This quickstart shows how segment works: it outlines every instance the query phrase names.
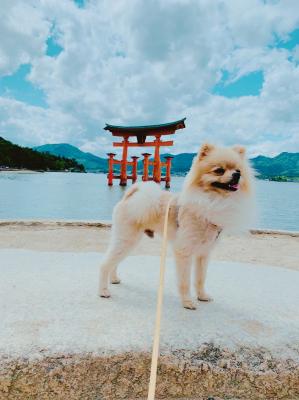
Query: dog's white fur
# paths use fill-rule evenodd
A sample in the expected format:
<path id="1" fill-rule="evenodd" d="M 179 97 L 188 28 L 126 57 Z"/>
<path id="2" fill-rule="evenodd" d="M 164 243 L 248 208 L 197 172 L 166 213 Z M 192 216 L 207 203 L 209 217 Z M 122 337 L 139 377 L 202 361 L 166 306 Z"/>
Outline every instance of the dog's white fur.
<path id="1" fill-rule="evenodd" d="M 101 266 L 99 293 L 100 297 L 110 297 L 108 286 L 109 278 L 111 283 L 120 283 L 117 273 L 117 266 L 137 244 L 146 230 L 162 234 L 166 205 L 171 200 L 171 205 L 169 214 L 168 237 L 172 245 L 176 262 L 179 291 L 184 308 L 196 309 L 190 295 L 190 280 L 192 259 L 195 259 L 195 287 L 198 300 L 205 301 L 212 300 L 204 288 L 209 256 L 218 236 L 220 230 L 229 230 L 244 227 L 252 219 L 253 193 L 252 187 L 253 175 L 244 155 L 245 151 L 242 147 L 226 148 L 220 148 L 205 143 L 199 151 L 185 180 L 182 192 L 178 194 L 162 191 L 156 183 L 150 182 L 138 183 L 129 188 L 122 199 L 114 208 L 112 220 L 112 234 L 110 243 Z M 212 181 L 228 182 L 236 168 L 241 171 L 241 175 L 238 191 L 232 192 L 211 186 Z M 214 171 L 220 165 L 228 166 L 223 176 L 216 176 Z"/>

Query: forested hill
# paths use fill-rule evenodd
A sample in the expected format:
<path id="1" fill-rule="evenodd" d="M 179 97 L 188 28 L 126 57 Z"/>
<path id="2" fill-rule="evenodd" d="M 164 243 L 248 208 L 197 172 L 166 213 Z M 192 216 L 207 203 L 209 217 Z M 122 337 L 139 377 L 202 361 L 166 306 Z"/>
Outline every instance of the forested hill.
<path id="1" fill-rule="evenodd" d="M 14 144 L 0 136 L 0 168 L 6 167 L 20 169 L 24 169 L 44 171 L 65 171 L 65 170 L 77 172 L 85 172 L 84 166 L 75 160 L 60 156 L 56 156 L 48 153 L 41 153 L 30 148 L 22 147 Z"/>

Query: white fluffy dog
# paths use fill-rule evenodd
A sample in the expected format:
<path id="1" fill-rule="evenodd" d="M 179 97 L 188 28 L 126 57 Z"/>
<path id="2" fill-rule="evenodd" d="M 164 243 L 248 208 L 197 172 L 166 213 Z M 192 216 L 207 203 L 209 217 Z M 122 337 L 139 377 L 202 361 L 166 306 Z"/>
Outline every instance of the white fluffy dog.
<path id="1" fill-rule="evenodd" d="M 192 262 L 195 258 L 195 287 L 198 301 L 208 301 L 212 300 L 205 290 L 205 282 L 209 255 L 221 231 L 244 227 L 250 221 L 253 202 L 253 175 L 245 156 L 245 148 L 238 146 L 231 148 L 223 148 L 208 144 L 204 144 L 195 158 L 186 179 L 181 193 L 175 194 L 161 190 L 158 184 L 151 182 L 138 183 L 129 188 L 120 202 L 115 206 L 113 214 L 112 235 L 110 243 L 101 266 L 99 295 L 106 298 L 111 296 L 108 287 L 108 283 L 120 283 L 117 273 L 117 266 L 140 240 L 144 233 L 152 237 L 155 233 L 162 234 L 164 220 L 167 203 L 171 201 L 169 214 L 168 237 L 172 245 L 175 257 L 178 281 L 178 287 L 182 303 L 185 308 L 192 309 L 196 308 L 190 294 L 190 279 Z"/>

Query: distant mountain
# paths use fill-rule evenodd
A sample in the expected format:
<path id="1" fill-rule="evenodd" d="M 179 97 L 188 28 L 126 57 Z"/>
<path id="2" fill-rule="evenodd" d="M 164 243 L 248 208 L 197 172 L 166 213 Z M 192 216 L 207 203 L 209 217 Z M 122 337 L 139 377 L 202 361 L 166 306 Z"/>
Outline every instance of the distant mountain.
<path id="1" fill-rule="evenodd" d="M 84 167 L 75 160 L 50 154 L 43 154 L 30 148 L 23 147 L 16 145 L 11 142 L 0 137 L 0 167 L 5 168 L 26 169 L 44 171 L 62 171 L 69 170 L 67 171 L 85 172 Z"/>
<path id="2" fill-rule="evenodd" d="M 284 152 L 275 157 L 258 156 L 251 159 L 251 163 L 254 168 L 262 179 L 268 179 L 279 180 L 290 179 L 294 180 L 299 179 L 299 153 L 292 153 Z M 43 152 L 47 152 L 55 155 L 74 158 L 78 162 L 84 165 L 85 169 L 89 171 L 103 172 L 107 172 L 108 166 L 107 159 L 99 157 L 87 152 L 83 152 L 74 146 L 67 144 L 50 144 L 36 147 L 33 149 Z M 172 174 L 177 175 L 185 175 L 191 167 L 192 161 L 196 154 L 197 153 L 182 153 L 177 155 L 173 155 L 172 166 Z M 138 171 L 142 172 L 142 162 L 141 159 L 138 163 Z M 172 154 L 161 154 L 161 160 L 166 156 Z"/>
<path id="3" fill-rule="evenodd" d="M 181 153 L 177 155 L 166 154 L 162 154 L 161 156 L 162 160 L 165 156 L 169 156 L 171 155 L 173 157 L 172 162 L 171 170 L 173 174 L 181 175 L 185 175 L 189 170 L 191 166 L 193 159 L 196 155 L 196 153 Z"/>
<path id="4" fill-rule="evenodd" d="M 33 149 L 43 153 L 47 153 L 52 154 L 58 156 L 72 158 L 84 166 L 87 171 L 103 172 L 107 172 L 107 160 L 103 158 L 94 155 L 88 152 L 84 152 L 74 146 L 64 143 L 59 144 L 48 144 L 35 147 Z"/>
<path id="5" fill-rule="evenodd" d="M 250 160 L 253 167 L 258 174 L 258 177 L 262 179 L 281 180 L 299 180 L 299 153 L 292 153 L 284 152 L 272 158 L 264 156 L 258 156 Z M 197 153 L 183 153 L 175 156 L 172 161 L 172 173 L 177 174 L 184 174 L 190 169 L 193 159 Z"/>
<path id="6" fill-rule="evenodd" d="M 252 164 L 256 171 L 260 173 L 261 177 L 269 178 L 278 177 L 299 178 L 299 153 L 292 153 L 284 152 L 272 158 L 263 156 L 256 157 L 251 160 Z"/>

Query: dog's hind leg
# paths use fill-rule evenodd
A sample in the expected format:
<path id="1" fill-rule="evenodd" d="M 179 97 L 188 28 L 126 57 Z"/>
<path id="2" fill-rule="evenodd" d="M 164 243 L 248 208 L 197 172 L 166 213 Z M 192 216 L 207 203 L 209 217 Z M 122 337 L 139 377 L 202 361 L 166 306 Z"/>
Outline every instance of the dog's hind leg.
<path id="1" fill-rule="evenodd" d="M 196 307 L 191 298 L 190 291 L 190 281 L 191 275 L 192 257 L 189 255 L 183 255 L 179 252 L 175 252 L 176 266 L 177 273 L 178 287 L 183 307 L 188 309 L 195 310 Z"/>
<path id="2" fill-rule="evenodd" d="M 120 284 L 121 282 L 120 278 L 118 277 L 117 270 L 118 265 L 116 265 L 112 270 L 110 273 L 110 283 L 113 284 Z"/>
<path id="3" fill-rule="evenodd" d="M 212 301 L 213 299 L 206 293 L 205 288 L 205 283 L 208 265 L 208 257 L 206 256 L 198 256 L 195 261 L 195 287 L 197 295 L 198 300 L 203 301 Z"/>
<path id="4" fill-rule="evenodd" d="M 110 293 L 108 289 L 109 279 L 111 283 L 120 283 L 120 280 L 117 275 L 117 268 L 119 264 L 129 253 L 136 245 L 139 241 L 143 233 L 135 230 L 133 231 L 127 231 L 125 236 L 121 235 L 114 236 L 112 241 L 104 257 L 104 259 L 101 265 L 100 270 L 99 296 L 104 297 L 110 297 Z"/>

